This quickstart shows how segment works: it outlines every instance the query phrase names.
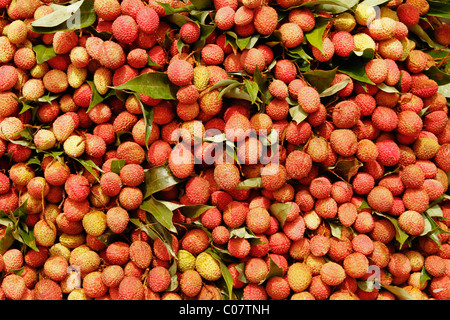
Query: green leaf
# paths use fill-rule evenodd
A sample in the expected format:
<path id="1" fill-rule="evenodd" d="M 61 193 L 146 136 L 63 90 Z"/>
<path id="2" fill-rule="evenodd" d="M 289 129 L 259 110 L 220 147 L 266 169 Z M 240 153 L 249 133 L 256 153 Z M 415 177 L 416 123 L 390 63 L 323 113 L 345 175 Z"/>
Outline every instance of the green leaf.
<path id="1" fill-rule="evenodd" d="M 173 8 L 169 3 L 167 3 L 156 1 L 159 5 L 163 7 L 165 11 L 165 15 L 169 15 L 175 13 L 185 12 L 189 12 L 194 9 L 195 9 L 195 6 L 193 5 L 188 5 L 181 7 L 177 8 Z"/>
<path id="2" fill-rule="evenodd" d="M 408 27 L 409 31 L 413 33 L 417 36 L 419 37 L 419 39 L 428 44 L 429 47 L 434 48 L 439 47 L 430 37 L 426 32 L 419 24 L 415 24 L 415 25 Z"/>
<path id="3" fill-rule="evenodd" d="M 32 22 L 31 24 L 33 32 L 42 33 L 54 33 L 58 31 L 79 30 L 91 26 L 97 19 L 94 9 L 94 0 L 81 0 L 73 4 L 67 6 L 57 5 L 52 5 L 55 11 L 52 13 Z M 57 11 L 57 16 L 56 20 L 52 15 Z M 79 9 L 75 11 L 73 9 L 79 5 Z M 58 21 L 60 24 L 55 25 Z"/>
<path id="4" fill-rule="evenodd" d="M 221 133 L 214 136 L 209 137 L 205 137 L 204 136 L 203 141 L 207 142 L 216 143 L 221 143 L 227 141 L 226 135 L 225 133 Z"/>
<path id="5" fill-rule="evenodd" d="M 168 268 L 171 278 L 170 284 L 169 287 L 165 290 L 169 292 L 173 291 L 178 288 L 179 283 L 178 282 L 177 267 L 178 265 L 176 260 L 174 258 L 173 264 Z"/>
<path id="6" fill-rule="evenodd" d="M 167 229 L 172 232 L 176 232 L 177 231 L 172 221 L 173 213 L 164 203 L 158 200 L 157 200 L 152 196 L 142 202 L 140 208 L 145 211 L 151 213 L 158 222 Z"/>
<path id="7" fill-rule="evenodd" d="M 302 3 L 299 7 L 304 6 L 308 7 L 312 7 L 317 6 L 319 11 L 327 11 L 333 13 L 340 13 L 348 10 L 355 5 L 356 5 L 359 0 L 358 1 L 354 0 L 346 1 L 342 2 L 337 0 L 317 0 L 315 1 L 310 1 Z"/>
<path id="8" fill-rule="evenodd" d="M 275 203 L 271 205 L 270 206 L 268 211 L 279 221 L 281 227 L 283 227 L 286 220 L 287 215 L 291 209 L 291 204 L 289 203 Z"/>
<path id="9" fill-rule="evenodd" d="M 450 18 L 450 7 L 448 1 L 442 1 L 428 0 L 429 5 L 429 9 L 427 13 L 428 16 L 432 16 L 444 18 Z"/>
<path id="10" fill-rule="evenodd" d="M 249 81 L 251 80 L 244 79 L 245 88 L 246 88 L 248 94 L 250 95 L 252 104 L 254 105 L 258 98 L 258 94 L 259 90 L 258 84 L 254 81 Z"/>
<path id="11" fill-rule="evenodd" d="M 0 253 L 2 254 L 10 248 L 16 240 L 19 242 L 24 244 L 34 250 L 38 251 L 33 231 L 28 228 L 26 221 L 28 214 L 27 209 L 27 204 L 28 200 L 26 200 L 16 209 L 12 213 L 8 214 L 0 210 L 0 224 L 7 227 L 4 234 L 0 240 Z"/>
<path id="12" fill-rule="evenodd" d="M 450 83 L 450 76 L 449 74 L 442 71 L 435 66 L 433 66 L 428 69 L 422 72 L 426 75 L 431 79 L 436 81 L 439 87 L 440 86 L 446 85 Z"/>
<path id="13" fill-rule="evenodd" d="M 363 163 L 358 160 L 357 158 L 352 158 L 354 159 L 341 159 L 336 162 L 335 166 L 334 166 L 330 168 L 329 169 L 334 171 L 337 175 L 341 176 L 345 181 L 349 182 L 353 176 L 357 173 L 358 169 L 363 166 Z"/>
<path id="14" fill-rule="evenodd" d="M 369 6 L 378 6 L 385 3 L 389 1 L 390 0 L 365 0 L 360 3 L 361 4 L 363 4 Z"/>
<path id="15" fill-rule="evenodd" d="M 172 257 L 176 257 L 176 254 L 173 248 L 172 239 L 173 241 L 173 235 L 165 227 L 161 225 L 151 213 L 147 213 L 146 218 L 147 218 L 146 225 L 138 219 L 130 218 L 130 222 L 134 224 L 141 230 L 145 232 L 150 237 L 155 241 L 158 237 L 162 242 L 167 250 Z"/>
<path id="16" fill-rule="evenodd" d="M 111 171 L 117 174 L 120 174 L 121 169 L 125 166 L 126 162 L 126 160 L 122 159 L 118 159 L 120 160 L 113 160 L 111 161 L 111 165 L 110 167 Z"/>
<path id="17" fill-rule="evenodd" d="M 342 232 L 342 228 L 345 227 L 340 223 L 329 220 L 327 221 L 330 226 L 330 228 L 332 236 L 337 237 L 335 238 L 341 239 Z"/>
<path id="18" fill-rule="evenodd" d="M 425 266 L 423 266 L 420 275 L 420 286 L 423 287 L 426 281 L 431 280 L 433 280 L 432 279 L 431 275 L 427 272 Z"/>
<path id="19" fill-rule="evenodd" d="M 341 81 L 326 89 L 319 94 L 320 97 L 327 97 L 333 95 L 337 93 L 344 88 L 345 88 L 350 81 L 350 79 L 349 78 L 345 78 L 345 79 Z"/>
<path id="20" fill-rule="evenodd" d="M 214 7 L 213 2 L 212 0 L 194 0 L 190 2 L 199 10 L 211 9 Z"/>
<path id="21" fill-rule="evenodd" d="M 356 51 L 354 50 L 353 52 L 356 56 L 361 57 L 368 60 L 374 59 L 373 58 L 375 54 L 375 51 L 373 49 L 369 48 L 368 48 L 363 51 Z"/>
<path id="22" fill-rule="evenodd" d="M 166 17 L 167 21 L 168 21 L 178 26 L 179 27 L 183 26 L 185 23 L 190 22 L 196 22 L 189 18 L 188 16 L 177 13 L 174 13 L 167 16 Z"/>
<path id="23" fill-rule="evenodd" d="M 154 110 L 152 106 L 147 105 L 142 102 L 138 94 L 134 93 L 136 94 L 134 94 L 140 105 L 142 112 L 144 121 L 145 133 L 145 145 L 148 149 L 149 145 L 148 144 L 149 140 L 152 130 L 153 124 Z"/>
<path id="24" fill-rule="evenodd" d="M 409 235 L 400 228 L 398 222 L 394 217 L 387 215 L 384 214 L 380 212 L 373 210 L 373 214 L 374 213 L 389 220 L 394 226 L 396 233 L 395 238 L 399 243 L 401 248 L 401 246 L 405 243 L 409 236 Z"/>
<path id="25" fill-rule="evenodd" d="M 78 162 L 90 173 L 95 177 L 98 182 L 100 182 L 100 180 L 98 176 L 98 172 L 95 171 L 103 172 L 103 170 L 99 167 L 91 160 L 86 160 L 78 158 L 72 157 L 69 158 L 73 159 Z"/>
<path id="26" fill-rule="evenodd" d="M 395 286 L 389 285 L 385 285 L 381 284 L 382 288 L 383 288 L 389 291 L 396 296 L 400 300 L 417 300 L 409 294 L 405 289 Z"/>
<path id="27" fill-rule="evenodd" d="M 377 84 L 377 87 L 382 91 L 389 93 L 399 93 L 399 92 L 395 87 L 386 85 L 385 83 L 381 83 Z"/>
<path id="28" fill-rule="evenodd" d="M 219 96 L 224 96 L 222 97 L 230 98 L 246 100 L 251 102 L 252 98 L 251 97 L 248 93 L 238 88 L 242 86 L 241 82 L 236 84 L 233 84 L 221 90 L 221 92 Z"/>
<path id="29" fill-rule="evenodd" d="M 375 85 L 367 76 L 366 72 L 365 71 L 365 66 L 361 59 L 354 58 L 351 59 L 346 61 L 344 60 L 338 64 L 338 68 L 337 70 L 342 73 L 344 73 L 351 77 L 352 79 L 365 83 L 367 83 Z"/>
<path id="30" fill-rule="evenodd" d="M 151 168 L 145 173 L 145 184 L 144 199 L 159 191 L 160 191 L 177 184 L 181 182 L 182 180 L 174 176 L 167 165 L 163 165 Z"/>
<path id="31" fill-rule="evenodd" d="M 61 24 L 65 22 L 76 14 L 77 14 L 80 8 L 84 1 L 82 0 L 66 6 L 60 5 L 55 6 L 51 6 L 54 11 L 51 13 L 39 19 L 32 22 L 31 25 L 34 27 L 40 27 L 49 28 L 56 27 Z"/>
<path id="32" fill-rule="evenodd" d="M 152 60 L 149 55 L 148 60 L 148 66 L 153 67 L 160 67 L 162 66 Z M 181 43 L 181 40 L 180 41 Z"/>
<path id="33" fill-rule="evenodd" d="M 293 121 L 294 121 L 298 124 L 305 120 L 308 116 L 308 112 L 307 114 L 298 104 L 296 106 L 290 107 L 289 112 L 290 116 L 291 116 Z"/>
<path id="34" fill-rule="evenodd" d="M 443 95 L 447 98 L 450 98 L 450 84 L 445 84 L 447 85 L 439 86 L 438 88 L 438 92 Z"/>
<path id="35" fill-rule="evenodd" d="M 179 210 L 182 215 L 189 218 L 194 219 L 198 217 L 203 214 L 203 213 L 209 209 L 214 208 L 214 206 L 204 205 L 184 205 L 168 201 L 159 201 L 162 203 L 172 211 L 177 210 Z"/>
<path id="36" fill-rule="evenodd" d="M 244 238 L 248 240 L 249 240 L 250 244 L 254 245 L 259 244 L 263 244 L 263 242 L 259 240 L 259 237 L 254 234 L 249 228 L 245 227 L 239 227 L 241 228 L 232 229 L 230 232 L 230 238 L 235 237 L 240 238 Z"/>
<path id="37" fill-rule="evenodd" d="M 204 46 L 204 42 L 215 29 L 215 26 L 213 25 L 200 24 L 201 34 L 200 32 L 200 37 L 199 41 L 196 42 L 195 48 L 198 48 L 197 44 L 202 46 L 202 47 Z"/>
<path id="38" fill-rule="evenodd" d="M 279 276 L 277 277 L 282 277 L 284 272 L 282 268 L 276 264 L 276 262 L 271 258 L 270 254 L 268 254 L 269 260 L 269 271 L 265 279 L 266 280 L 270 279 L 272 277 Z"/>
<path id="39" fill-rule="evenodd" d="M 262 186 L 262 178 L 260 177 L 253 177 L 255 178 L 250 178 L 240 182 L 236 188 L 236 190 L 247 190 L 255 188 L 261 188 Z"/>
<path id="40" fill-rule="evenodd" d="M 53 48 L 53 46 L 48 46 L 43 44 L 39 44 L 34 46 L 33 47 L 33 51 L 35 52 L 36 56 L 36 60 L 37 64 L 41 64 L 57 56 Z"/>
<path id="41" fill-rule="evenodd" d="M 307 33 L 305 33 L 305 36 L 307 40 L 310 44 L 318 49 L 323 53 L 324 53 L 323 48 L 323 34 L 325 30 L 328 23 L 329 19 L 328 19 L 321 17 L 317 17 L 315 21 L 315 26 L 313 30 Z"/>
<path id="42" fill-rule="evenodd" d="M 35 239 L 33 230 L 26 231 L 21 228 L 20 228 L 17 230 L 21 238 L 21 242 L 22 242 L 26 245 L 32 249 L 36 251 L 39 251 L 38 247 L 37 247 Z"/>
<path id="43" fill-rule="evenodd" d="M 13 230 L 11 226 L 7 226 L 7 227 L 2 237 L 1 239 L 0 237 L 0 254 L 2 254 L 8 250 L 14 242 L 15 240 L 12 233 Z"/>
<path id="44" fill-rule="evenodd" d="M 371 208 L 368 204 L 366 200 L 363 200 L 361 204 L 358 209 L 358 210 L 367 209 L 371 209 Z"/>
<path id="45" fill-rule="evenodd" d="M 114 95 L 115 95 L 115 90 L 109 90 L 104 96 L 100 95 L 93 81 L 88 80 L 87 83 L 88 83 L 90 87 L 92 92 L 92 96 L 90 104 L 86 112 L 89 112 L 93 107 L 102 102 L 108 98 Z"/>
<path id="46" fill-rule="evenodd" d="M 335 68 L 331 70 L 316 70 L 308 72 L 303 73 L 304 78 L 305 78 L 310 85 L 316 88 L 319 93 L 323 92 L 323 91 L 329 87 L 334 79 L 337 72 L 337 68 Z"/>
<path id="47" fill-rule="evenodd" d="M 233 84 L 241 84 L 240 82 L 234 79 L 224 79 L 219 81 L 209 88 L 208 91 L 211 91 L 222 87 L 226 87 Z"/>
<path id="48" fill-rule="evenodd" d="M 155 99 L 175 100 L 178 87 L 171 83 L 166 73 L 158 72 L 152 72 L 148 73 L 145 73 L 134 78 L 121 85 L 112 88 L 119 90 L 128 90 L 138 94 L 143 94 L 151 97 Z"/>

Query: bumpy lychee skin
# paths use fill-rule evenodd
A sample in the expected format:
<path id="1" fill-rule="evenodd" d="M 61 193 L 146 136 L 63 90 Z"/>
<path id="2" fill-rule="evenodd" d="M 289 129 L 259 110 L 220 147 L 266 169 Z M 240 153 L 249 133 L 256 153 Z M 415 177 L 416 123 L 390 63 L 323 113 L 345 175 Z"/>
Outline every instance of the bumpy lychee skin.
<path id="1" fill-rule="evenodd" d="M 201 52 L 201 56 L 204 63 L 209 66 L 216 66 L 222 63 L 225 57 L 225 53 L 224 51 L 219 45 L 210 43 L 212 44 L 208 44 L 202 48 Z M 210 81 L 216 76 L 211 74 L 210 77 Z"/>
<path id="2" fill-rule="evenodd" d="M 215 281 L 221 278 L 222 275 L 219 262 L 208 253 L 206 252 L 201 252 L 196 258 L 195 265 L 195 269 L 201 276 L 203 278 L 210 281 Z"/>
<path id="3" fill-rule="evenodd" d="M 385 187 L 379 186 L 374 187 L 369 193 L 367 197 L 368 204 L 375 210 L 381 211 L 382 212 L 386 212 L 390 210 L 392 208 L 393 204 L 393 197 L 391 191 Z"/>
<path id="4" fill-rule="evenodd" d="M 420 213 L 417 212 L 412 210 L 409 210 L 404 212 L 399 216 L 398 220 L 399 226 L 402 230 L 411 235 L 419 235 L 423 232 L 425 225 L 425 221 L 423 217 Z"/>
<path id="5" fill-rule="evenodd" d="M 123 183 L 124 184 L 133 187 L 139 186 L 144 180 L 144 170 L 142 166 L 138 164 L 127 164 L 121 169 L 120 173 L 120 177 Z"/>
<path id="6" fill-rule="evenodd" d="M 362 3 L 358 5 L 357 5 L 355 9 L 355 18 L 357 23 L 364 26 L 369 26 L 369 25 L 376 17 L 376 12 L 374 7 Z"/>
<path id="7" fill-rule="evenodd" d="M 255 74 L 256 68 L 261 72 L 265 67 L 266 63 L 265 58 L 262 52 L 256 48 L 252 48 L 245 53 L 245 57 L 243 61 L 243 66 L 244 70 L 251 74 Z"/>
<path id="8" fill-rule="evenodd" d="M 270 6 L 265 5 L 257 8 L 255 10 L 253 23 L 257 32 L 263 35 L 268 35 L 272 33 L 276 28 L 278 21 L 278 13 L 274 8 Z"/>
<path id="9" fill-rule="evenodd" d="M 126 56 L 124 52 L 122 47 L 117 43 L 113 41 L 104 41 L 100 46 L 98 50 L 99 60 L 102 65 L 109 69 L 114 70 L 120 68 L 124 64 L 126 60 Z"/>
<path id="10" fill-rule="evenodd" d="M 142 300 L 144 297 L 144 287 L 142 282 L 136 277 L 129 275 L 131 276 L 125 276 L 120 283 L 118 289 L 118 298 L 121 300 Z"/>
<path id="11" fill-rule="evenodd" d="M 365 66 L 365 70 L 367 75 L 370 80 L 377 84 L 383 82 L 386 78 L 388 73 L 388 69 L 384 60 L 382 59 L 373 59 L 368 62 Z"/>
<path id="12" fill-rule="evenodd" d="M 76 127 L 76 124 L 73 118 L 68 114 L 64 114 L 62 115 L 57 117 L 53 123 L 52 126 L 55 137 L 59 142 L 63 142 L 72 134 Z"/>
<path id="13" fill-rule="evenodd" d="M 404 3 L 397 7 L 397 13 L 399 20 L 407 26 L 410 27 L 418 23 L 419 22 L 420 14 L 418 9 L 414 5 L 406 3 Z"/>
<path id="14" fill-rule="evenodd" d="M 210 196 L 210 183 L 205 179 L 201 177 L 192 177 L 186 185 L 186 195 L 188 199 L 191 204 L 206 204 Z"/>
<path id="15" fill-rule="evenodd" d="M 333 123 L 337 128 L 344 129 L 348 129 L 352 127 L 356 124 L 359 119 L 360 115 L 359 107 L 355 102 L 351 101 L 341 101 L 336 104 L 333 109 L 332 116 Z"/>
<path id="16" fill-rule="evenodd" d="M 217 10 L 216 14 L 215 19 L 217 26 L 220 30 L 226 30 L 231 29 L 234 25 L 235 10 L 233 8 L 226 6 L 228 7 L 222 7 Z"/>
<path id="17" fill-rule="evenodd" d="M 303 32 L 299 25 L 295 24 L 297 23 L 288 22 L 281 25 L 279 29 L 281 36 L 283 45 L 287 48 L 292 48 L 296 47 L 302 43 L 303 39 Z"/>
<path id="18" fill-rule="evenodd" d="M 330 142 L 331 146 L 336 153 L 345 157 L 351 156 L 355 154 L 358 148 L 357 138 L 355 134 L 352 130 L 348 129 L 336 129 L 331 133 L 330 138 Z"/>
<path id="19" fill-rule="evenodd" d="M 293 151 L 287 156 L 285 165 L 288 175 L 292 178 L 297 179 L 301 179 L 307 176 L 312 169 L 312 160 L 310 155 L 302 151 Z"/>
<path id="20" fill-rule="evenodd" d="M 320 276 L 323 282 L 324 282 L 328 285 L 332 286 L 336 286 L 340 284 L 345 280 L 346 274 L 344 269 L 340 264 L 333 262 L 327 262 L 321 267 L 320 272 Z"/>
<path id="21" fill-rule="evenodd" d="M 306 86 L 299 89 L 297 95 L 298 93 L 298 99 L 297 99 L 300 106 L 305 112 L 309 113 L 313 113 L 317 111 L 319 109 L 320 105 L 320 97 L 318 92 L 315 88 L 307 86 Z"/>
<path id="22" fill-rule="evenodd" d="M 334 44 L 333 43 L 330 38 L 326 37 L 323 41 L 322 46 L 322 50 L 316 47 L 312 46 L 312 51 L 314 58 L 321 62 L 325 62 L 331 60 L 335 52 Z"/>
<path id="23" fill-rule="evenodd" d="M 311 283 L 312 275 L 311 270 L 307 264 L 303 263 L 297 262 L 289 266 L 287 273 L 287 278 L 290 288 L 295 292 L 301 292 L 307 289 Z"/>
<path id="24" fill-rule="evenodd" d="M 21 276 L 14 274 L 10 274 L 3 279 L 2 283 L 1 288 L 3 292 L 6 297 L 7 298 L 11 300 L 21 300 L 22 298 L 25 294 L 27 289 L 25 281 Z"/>
<path id="25" fill-rule="evenodd" d="M 310 9 L 305 7 L 302 8 L 296 8 L 289 11 L 288 19 L 290 23 L 291 22 L 298 24 L 302 31 L 306 32 L 310 31 L 314 28 L 315 24 L 315 20 L 314 15 Z"/>
<path id="26" fill-rule="evenodd" d="M 34 289 L 35 297 L 36 300 L 62 300 L 62 291 L 61 287 L 58 282 L 56 282 L 50 279 L 42 279 L 37 282 Z"/>
<path id="27" fill-rule="evenodd" d="M 78 37 L 74 31 L 59 31 L 54 34 L 53 41 L 53 50 L 54 48 L 56 54 L 64 54 L 68 53 L 76 46 L 78 41 Z"/>
<path id="28" fill-rule="evenodd" d="M 181 179 L 187 178 L 193 171 L 194 167 L 194 157 L 189 147 L 189 149 L 183 144 L 177 144 L 172 150 L 169 156 L 169 166 L 173 174 L 177 177 Z"/>
<path id="29" fill-rule="evenodd" d="M 450 26 L 446 23 L 442 23 L 442 25 L 441 25 L 434 30 L 434 35 L 436 39 L 437 42 L 445 46 L 448 46 L 450 43 L 450 36 L 449 38 Z"/>
<path id="30" fill-rule="evenodd" d="M 182 60 L 177 60 L 170 63 L 167 70 L 168 77 L 171 82 L 177 85 L 182 86 L 190 84 L 194 77 L 194 73 L 192 65 L 188 61 Z"/>
<path id="31" fill-rule="evenodd" d="M 355 45 L 353 37 L 348 31 L 338 31 L 331 39 L 334 46 L 335 52 L 338 56 L 344 57 L 348 57 L 353 50 L 355 49 Z"/>
<path id="32" fill-rule="evenodd" d="M 240 182 L 240 174 L 238 169 L 236 165 L 232 164 L 224 163 L 225 164 L 220 164 L 215 167 L 214 172 L 214 179 L 220 188 L 226 191 L 234 190 Z"/>

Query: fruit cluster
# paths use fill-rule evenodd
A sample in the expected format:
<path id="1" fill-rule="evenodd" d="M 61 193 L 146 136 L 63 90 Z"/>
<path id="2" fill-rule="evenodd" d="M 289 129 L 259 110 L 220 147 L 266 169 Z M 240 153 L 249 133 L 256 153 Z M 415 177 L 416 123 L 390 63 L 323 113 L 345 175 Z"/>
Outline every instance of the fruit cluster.
<path id="1" fill-rule="evenodd" d="M 49 0 L 0 0 L 0 299 L 72 300 L 105 299 L 191 300 L 246 299 L 301 300 L 450 299 L 450 198 L 448 194 L 450 163 L 450 122 L 448 116 L 450 45 L 449 5 L 437 0 L 269 0 L 85 0 L 53 3 Z"/>

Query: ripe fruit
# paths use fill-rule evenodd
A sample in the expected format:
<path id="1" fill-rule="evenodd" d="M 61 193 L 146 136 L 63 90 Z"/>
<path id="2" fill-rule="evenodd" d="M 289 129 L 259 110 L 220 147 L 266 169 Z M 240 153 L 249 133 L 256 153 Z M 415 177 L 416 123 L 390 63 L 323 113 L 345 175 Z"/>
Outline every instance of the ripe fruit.
<path id="1" fill-rule="evenodd" d="M 305 263 L 296 262 L 289 266 L 287 273 L 287 278 L 290 288 L 295 292 L 301 292 L 307 289 L 311 282 L 312 278 L 312 274 L 310 269 Z"/>
<path id="2" fill-rule="evenodd" d="M 259 0 L 214 0 L 208 8 L 182 1 L 91 0 L 92 14 L 75 31 L 79 16 L 64 17 L 64 9 L 76 8 L 76 4 L 49 5 L 49 0 L 0 0 L 5 15 L 0 20 L 0 207 L 2 214 L 0 268 L 0 299 L 128 300 L 133 299 L 168 300 L 222 300 L 224 270 L 230 273 L 236 298 L 282 300 L 397 299 L 398 290 L 375 289 L 370 292 L 356 286 L 371 279 L 370 269 L 378 267 L 382 284 L 403 289 L 415 299 L 448 299 L 449 209 L 446 198 L 450 165 L 450 125 L 444 87 L 448 82 L 445 52 L 430 43 L 429 39 L 444 47 L 449 44 L 449 26 L 427 0 L 379 1 L 377 7 L 361 1 L 349 9 L 303 3 L 299 0 L 276 0 L 270 3 Z M 429 228 L 439 232 L 430 238 Z M 419 279 L 423 270 L 429 279 Z M 84 1 L 81 12 L 90 6 Z"/>
<path id="3" fill-rule="evenodd" d="M 214 172 L 214 179 L 218 186 L 222 189 L 226 191 L 234 190 L 240 182 L 240 174 L 238 168 L 234 164 L 230 164 L 224 163 L 225 164 L 220 164 L 215 167 Z"/>
<path id="4" fill-rule="evenodd" d="M 181 273 L 179 285 L 180 284 L 181 291 L 189 297 L 193 297 L 197 295 L 200 291 L 202 287 L 203 284 L 202 279 L 199 273 L 195 270 L 186 270 L 182 274 Z"/>
<path id="5" fill-rule="evenodd" d="M 152 268 L 149 272 L 147 276 L 147 284 L 152 291 L 155 292 L 161 292 L 165 290 L 169 287 L 171 279 L 169 271 L 165 268 L 161 266 L 157 266 L 157 267 Z"/>
<path id="6" fill-rule="evenodd" d="M 365 70 L 367 75 L 370 80 L 377 84 L 383 82 L 386 78 L 388 74 L 388 69 L 384 60 L 382 59 L 373 59 L 368 62 L 365 66 Z"/>
<path id="7" fill-rule="evenodd" d="M 330 39 L 331 38 L 326 37 L 323 41 L 322 46 L 322 50 L 314 46 L 312 48 L 312 52 L 315 59 L 321 62 L 325 62 L 331 60 L 335 52 L 334 44 L 333 43 Z"/>
<path id="8" fill-rule="evenodd" d="M 393 204 L 393 196 L 390 190 L 385 187 L 381 186 L 375 186 L 369 193 L 367 197 L 367 200 L 370 207 L 381 212 L 386 212 L 390 210 L 392 208 Z"/>
<path id="9" fill-rule="evenodd" d="M 275 29 L 277 25 L 278 19 L 278 14 L 276 10 L 272 7 L 264 5 L 256 8 L 254 15 L 253 23 L 257 32 L 263 35 L 267 35 L 272 33 Z"/>
<path id="10" fill-rule="evenodd" d="M 24 295 L 27 289 L 25 282 L 25 281 L 21 276 L 13 274 L 10 274 L 3 279 L 1 287 L 5 295 L 8 299 L 15 300 L 21 300 L 21 299 Z"/>
<path id="11" fill-rule="evenodd" d="M 281 40 L 283 44 L 286 48 L 292 48 L 296 47 L 302 43 L 303 39 L 303 32 L 299 25 L 295 23 L 290 22 L 282 24 L 279 30 L 281 34 Z"/>
<path id="12" fill-rule="evenodd" d="M 419 213 L 415 211 L 411 210 L 407 210 L 400 215 L 398 219 L 399 227 L 408 234 L 413 235 L 420 235 L 423 231 L 425 227 L 425 221 L 422 215 Z"/>
<path id="13" fill-rule="evenodd" d="M 167 70 L 167 73 L 170 81 L 177 85 L 182 86 L 190 84 L 194 77 L 194 70 L 191 64 L 184 60 L 177 60 L 170 63 Z"/>
<path id="14" fill-rule="evenodd" d="M 340 284 L 345 280 L 346 274 L 344 268 L 340 265 L 334 262 L 327 262 L 321 267 L 320 272 L 320 276 L 323 282 L 331 286 L 336 286 Z"/>
<path id="15" fill-rule="evenodd" d="M 297 94 L 298 96 L 298 102 L 300 106 L 305 112 L 309 113 L 313 113 L 317 111 L 319 109 L 320 105 L 320 98 L 319 94 L 315 88 L 307 86 L 306 86 L 299 89 Z"/>
<path id="16" fill-rule="evenodd" d="M 131 276 L 125 276 L 120 283 L 118 289 L 118 296 L 120 300 L 142 300 L 144 296 L 144 288 L 142 283 L 137 277 Z"/>

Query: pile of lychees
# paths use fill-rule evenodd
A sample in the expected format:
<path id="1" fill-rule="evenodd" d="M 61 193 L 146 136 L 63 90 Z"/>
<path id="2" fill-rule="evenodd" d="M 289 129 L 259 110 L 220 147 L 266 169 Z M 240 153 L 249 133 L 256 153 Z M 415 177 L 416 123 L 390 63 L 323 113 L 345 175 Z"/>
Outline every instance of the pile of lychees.
<path id="1" fill-rule="evenodd" d="M 438 0 L 331 0 L 327 1 L 279 0 L 83 0 L 70 2 L 45 0 L 0 0 L 0 300 L 208 300 L 231 299 L 258 300 L 339 300 L 450 299 L 450 200 L 448 193 L 450 165 L 450 125 L 447 99 L 450 95 L 450 26 L 444 18 L 450 16 L 450 6 Z"/>

